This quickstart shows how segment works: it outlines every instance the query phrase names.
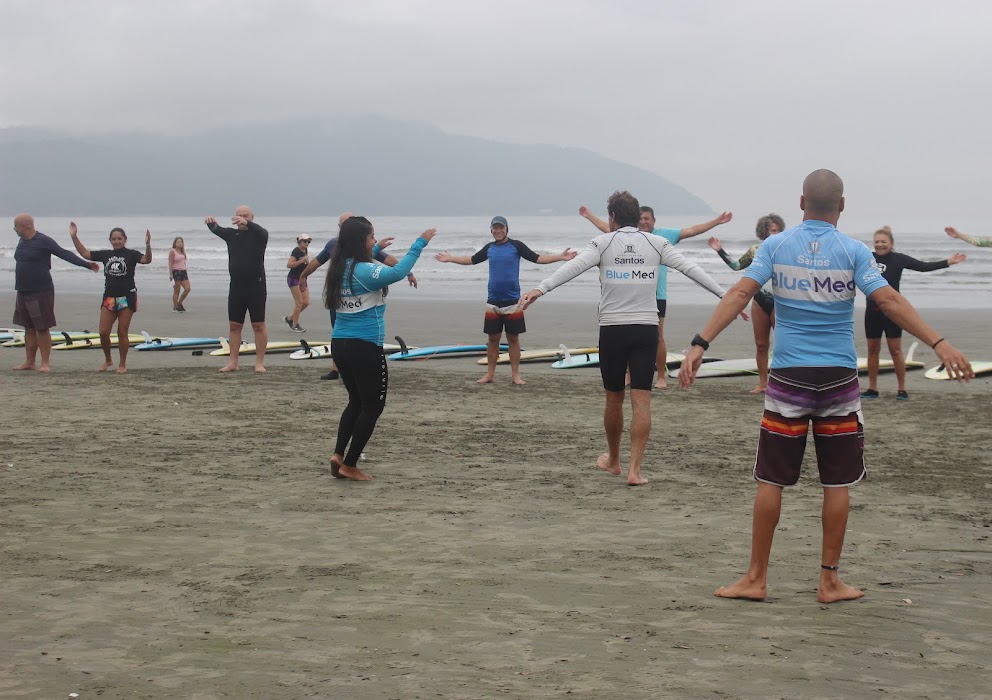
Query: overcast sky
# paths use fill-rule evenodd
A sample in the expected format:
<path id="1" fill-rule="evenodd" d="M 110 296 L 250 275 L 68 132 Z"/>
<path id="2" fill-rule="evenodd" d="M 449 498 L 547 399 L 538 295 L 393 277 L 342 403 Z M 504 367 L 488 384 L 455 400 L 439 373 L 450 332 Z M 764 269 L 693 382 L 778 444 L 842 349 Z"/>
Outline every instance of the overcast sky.
<path id="1" fill-rule="evenodd" d="M 814 168 L 831 167 L 846 181 L 849 217 L 917 228 L 945 223 L 988 229 L 987 203 L 992 149 L 989 71 L 992 66 L 992 2 L 977 0 L 441 0 L 0 0 L 0 126 L 40 126 L 86 130 L 196 131 L 241 123 L 376 114 L 436 125 L 446 131 L 502 141 L 582 147 L 651 170 L 689 189 L 718 209 L 732 209 L 748 217 L 774 209 L 795 220 L 801 179 Z"/>

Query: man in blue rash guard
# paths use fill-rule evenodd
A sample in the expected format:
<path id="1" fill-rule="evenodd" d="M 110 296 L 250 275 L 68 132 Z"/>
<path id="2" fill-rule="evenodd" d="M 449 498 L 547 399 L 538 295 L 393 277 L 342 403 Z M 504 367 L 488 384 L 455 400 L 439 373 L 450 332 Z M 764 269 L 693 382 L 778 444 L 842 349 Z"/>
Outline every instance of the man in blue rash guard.
<path id="1" fill-rule="evenodd" d="M 537 254 L 519 240 L 509 238 L 507 220 L 500 215 L 492 219 L 490 231 L 493 239 L 472 256 L 452 256 L 446 249 L 435 256 L 438 261 L 470 266 L 489 260 L 488 295 L 484 323 L 484 332 L 488 335 L 487 352 L 487 373 L 477 382 L 481 384 L 493 383 L 502 334 L 506 333 L 511 365 L 511 377 L 514 384 L 521 385 L 526 383 L 520 375 L 520 346 L 519 335 L 526 331 L 524 312 L 517 303 L 520 298 L 519 271 L 520 258 L 539 265 L 574 259 L 577 253 L 568 248 L 560 254 Z"/>

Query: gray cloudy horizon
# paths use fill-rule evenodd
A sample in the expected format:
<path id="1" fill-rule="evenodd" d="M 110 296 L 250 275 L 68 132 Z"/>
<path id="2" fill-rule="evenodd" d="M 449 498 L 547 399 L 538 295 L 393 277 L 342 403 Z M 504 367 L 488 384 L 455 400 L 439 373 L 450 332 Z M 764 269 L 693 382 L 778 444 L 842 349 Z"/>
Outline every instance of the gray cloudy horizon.
<path id="1" fill-rule="evenodd" d="M 24 126 L 86 131 L 145 131 L 173 134 L 248 124 L 377 115 L 435 125 L 445 131 L 501 141 L 579 147 L 650 170 L 690 190 L 719 210 L 794 213 L 802 177 L 812 169 L 829 166 L 846 180 L 849 215 L 879 218 L 879 223 L 922 221 L 967 226 L 985 221 L 984 188 L 992 138 L 989 134 L 990 99 L 981 67 L 992 65 L 986 34 L 992 23 L 992 6 L 972 0 L 944 2 L 781 0 L 682 2 L 563 0 L 489 2 L 370 0 L 363 1 L 152 0 L 2 0 L 0 8 L 0 127 Z"/>

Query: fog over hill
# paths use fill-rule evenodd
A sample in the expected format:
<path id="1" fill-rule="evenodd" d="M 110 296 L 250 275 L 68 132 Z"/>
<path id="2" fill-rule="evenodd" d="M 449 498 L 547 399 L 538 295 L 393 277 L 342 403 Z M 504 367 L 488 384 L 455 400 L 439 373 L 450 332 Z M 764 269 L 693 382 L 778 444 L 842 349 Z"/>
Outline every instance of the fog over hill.
<path id="1" fill-rule="evenodd" d="M 328 124 L 311 121 L 226 129 L 185 136 L 134 134 L 76 134 L 20 128 L 0 129 L 0 214 L 9 215 L 24 211 L 39 215 L 80 216 L 119 215 L 175 215 L 226 210 L 244 202 L 269 215 L 333 215 L 347 209 L 385 215 L 475 215 L 498 211 L 524 215 L 547 213 L 572 214 L 583 203 L 604 214 L 606 197 L 616 189 L 627 189 L 659 214 L 706 214 L 712 210 L 706 202 L 659 175 L 577 148 L 505 143 L 445 133 L 434 127 L 376 118 Z"/>

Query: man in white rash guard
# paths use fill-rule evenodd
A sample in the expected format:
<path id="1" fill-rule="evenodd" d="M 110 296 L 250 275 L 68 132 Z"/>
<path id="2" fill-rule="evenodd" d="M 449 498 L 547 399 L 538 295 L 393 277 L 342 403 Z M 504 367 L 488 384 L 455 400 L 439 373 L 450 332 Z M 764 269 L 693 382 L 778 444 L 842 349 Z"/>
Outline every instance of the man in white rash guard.
<path id="1" fill-rule="evenodd" d="M 627 485 L 644 485 L 648 480 L 640 475 L 640 464 L 650 432 L 650 398 L 659 338 L 655 292 L 659 265 L 671 266 L 722 299 L 725 291 L 698 266 L 685 259 L 666 239 L 639 231 L 640 206 L 637 198 L 625 191 L 614 193 L 608 200 L 609 232 L 594 238 L 586 249 L 521 298 L 521 308 L 525 309 L 538 298 L 595 266 L 600 268 L 601 298 L 599 306 L 599 343 L 601 375 L 606 393 L 606 405 L 604 419 L 608 450 L 597 459 L 597 467 L 614 475 L 622 474 L 619 451 L 623 428 L 623 404 L 625 396 L 625 374 L 629 365 L 632 411 L 630 435 L 631 451 L 627 479 Z"/>

